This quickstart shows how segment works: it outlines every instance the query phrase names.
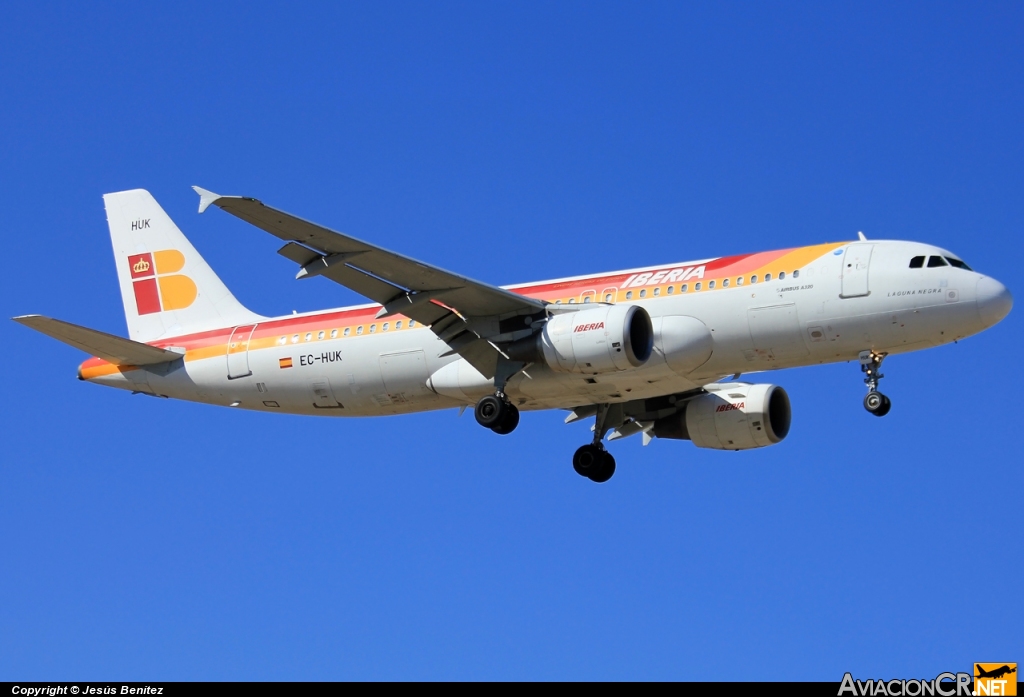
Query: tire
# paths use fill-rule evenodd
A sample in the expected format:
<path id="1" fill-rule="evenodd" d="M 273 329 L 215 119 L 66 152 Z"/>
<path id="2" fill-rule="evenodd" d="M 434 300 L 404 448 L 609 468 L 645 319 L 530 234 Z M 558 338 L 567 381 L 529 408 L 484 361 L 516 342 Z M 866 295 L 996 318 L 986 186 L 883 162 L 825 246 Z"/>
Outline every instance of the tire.
<path id="1" fill-rule="evenodd" d="M 870 413 L 877 416 L 884 415 L 878 413 L 884 406 L 888 400 L 882 393 L 874 391 L 867 393 L 863 401 L 864 408 Z"/>
<path id="2" fill-rule="evenodd" d="M 883 404 L 877 411 L 873 412 L 876 416 L 880 417 L 884 416 L 889 413 L 892 405 L 891 401 L 888 397 L 883 395 Z"/>
<path id="3" fill-rule="evenodd" d="M 492 429 L 502 422 L 507 411 L 507 406 L 504 401 L 493 395 L 488 395 L 479 400 L 475 408 L 475 417 L 478 423 L 486 428 Z"/>
<path id="4" fill-rule="evenodd" d="M 520 414 L 518 409 L 512 403 L 505 404 L 506 410 L 504 419 L 491 429 L 499 435 L 506 435 L 512 433 L 518 425 L 520 420 Z"/>
<path id="5" fill-rule="evenodd" d="M 614 475 L 616 467 L 614 458 L 609 452 L 603 452 L 598 470 L 589 476 L 591 480 L 597 483 L 602 483 L 606 482 Z"/>
<path id="6" fill-rule="evenodd" d="M 603 458 L 604 451 L 591 443 L 578 448 L 573 457 L 573 468 L 579 475 L 589 478 L 600 469 Z"/>

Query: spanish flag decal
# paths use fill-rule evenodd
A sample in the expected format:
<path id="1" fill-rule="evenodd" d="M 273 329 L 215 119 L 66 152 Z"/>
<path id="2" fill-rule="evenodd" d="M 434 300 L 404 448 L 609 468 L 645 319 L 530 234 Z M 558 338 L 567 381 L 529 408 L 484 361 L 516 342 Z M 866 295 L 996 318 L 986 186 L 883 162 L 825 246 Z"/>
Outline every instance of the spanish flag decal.
<path id="1" fill-rule="evenodd" d="M 279 366 L 281 369 L 290 368 L 293 366 L 293 361 L 291 357 L 286 357 L 288 358 L 283 358 L 279 359 Z"/>

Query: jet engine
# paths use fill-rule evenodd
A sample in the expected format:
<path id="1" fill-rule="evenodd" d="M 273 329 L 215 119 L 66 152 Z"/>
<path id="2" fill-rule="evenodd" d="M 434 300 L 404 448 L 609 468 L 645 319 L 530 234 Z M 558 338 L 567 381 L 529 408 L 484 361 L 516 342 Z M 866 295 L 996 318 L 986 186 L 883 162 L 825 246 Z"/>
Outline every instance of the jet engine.
<path id="1" fill-rule="evenodd" d="M 553 371 L 565 373 L 599 374 L 625 370 L 643 365 L 652 355 L 654 336 L 651 318 L 643 308 L 633 305 L 613 305 L 557 314 L 551 317 L 537 335 L 511 344 L 506 351 L 513 360 L 546 363 Z"/>
<path id="2" fill-rule="evenodd" d="M 690 440 L 698 447 L 728 450 L 742 450 L 768 446 L 782 441 L 788 434 L 791 422 L 791 409 L 788 395 L 782 387 L 768 384 L 730 383 L 706 387 L 711 391 L 687 402 L 683 411 L 656 421 L 652 431 L 655 437 Z"/>

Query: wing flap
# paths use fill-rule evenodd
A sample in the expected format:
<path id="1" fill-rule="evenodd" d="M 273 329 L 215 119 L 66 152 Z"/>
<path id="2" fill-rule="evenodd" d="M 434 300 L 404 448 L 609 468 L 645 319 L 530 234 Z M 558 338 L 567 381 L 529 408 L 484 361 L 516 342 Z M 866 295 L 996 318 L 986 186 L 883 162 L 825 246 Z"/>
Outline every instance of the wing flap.
<path id="1" fill-rule="evenodd" d="M 289 242 L 277 251 L 279 254 L 295 262 L 304 267 L 319 258 L 321 255 L 315 251 L 294 242 Z"/>
<path id="2" fill-rule="evenodd" d="M 146 366 L 172 362 L 181 359 L 183 354 L 163 349 L 59 320 L 39 315 L 29 315 L 12 318 L 17 322 L 85 352 L 116 365 Z"/>

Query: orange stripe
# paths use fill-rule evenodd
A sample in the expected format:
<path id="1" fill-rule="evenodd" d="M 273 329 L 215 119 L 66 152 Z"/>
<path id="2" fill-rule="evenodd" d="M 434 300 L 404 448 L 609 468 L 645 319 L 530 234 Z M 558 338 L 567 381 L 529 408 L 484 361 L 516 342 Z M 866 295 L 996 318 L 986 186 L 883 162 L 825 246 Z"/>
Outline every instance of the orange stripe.
<path id="1" fill-rule="evenodd" d="M 310 342 L 304 341 L 304 335 L 326 332 L 325 342 L 333 328 L 339 330 L 336 339 L 357 337 L 354 332 L 348 337 L 343 337 L 343 330 L 361 325 L 384 324 L 375 318 L 380 305 L 369 307 L 333 310 L 302 317 L 283 317 L 258 324 L 247 346 L 250 351 L 278 348 L 321 341 L 315 338 Z M 702 263 L 687 262 L 653 267 L 644 272 L 655 273 L 684 267 L 705 266 L 704 283 L 733 276 L 785 272 L 790 273 L 848 243 L 842 242 L 711 259 Z M 625 300 L 626 290 L 618 287 L 633 274 L 617 272 L 571 280 L 512 288 L 512 292 L 533 298 L 553 300 L 568 296 L 575 297 L 588 290 L 603 293 L 615 287 L 614 301 Z M 186 349 L 184 360 L 188 362 L 226 356 L 233 326 L 191 335 L 186 335 L 153 343 L 160 348 L 177 347 Z M 98 358 L 91 358 L 80 365 L 79 374 L 84 380 L 138 369 L 130 366 L 115 366 Z M 386 320 L 392 323 L 399 321 L 407 324 L 408 318 L 397 315 Z M 292 336 L 299 334 L 301 340 L 292 344 Z M 287 337 L 287 345 L 279 344 L 281 336 Z M 676 284 L 662 283 L 648 287 L 652 288 Z M 425 325 L 416 324 L 417 330 Z"/>

